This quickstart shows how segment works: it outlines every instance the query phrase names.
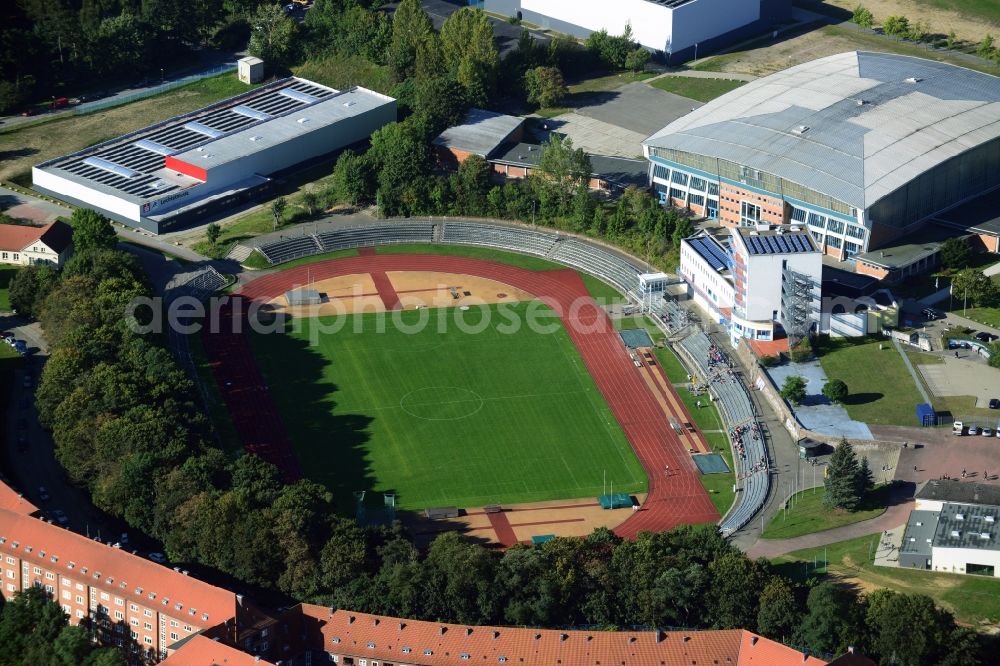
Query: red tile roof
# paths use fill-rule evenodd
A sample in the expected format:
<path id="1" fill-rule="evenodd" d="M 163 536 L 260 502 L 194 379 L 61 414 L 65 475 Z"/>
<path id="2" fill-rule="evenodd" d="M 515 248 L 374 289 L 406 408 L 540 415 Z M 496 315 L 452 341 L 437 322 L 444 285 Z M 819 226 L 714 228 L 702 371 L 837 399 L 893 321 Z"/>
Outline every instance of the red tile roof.
<path id="1" fill-rule="evenodd" d="M 667 666 L 763 664 L 770 666 L 821 666 L 822 660 L 804 659 L 801 653 L 740 630 L 688 631 L 623 631 L 617 632 L 470 626 L 392 618 L 303 604 L 302 612 L 311 628 L 311 647 L 331 652 L 396 662 L 417 663 L 426 666 L 459 666 L 471 663 L 544 664 L 564 664 L 568 666 Z M 747 645 L 748 662 L 743 660 L 741 647 Z M 771 661 L 764 661 L 757 655 L 766 655 Z"/>
<path id="2" fill-rule="evenodd" d="M 165 660 L 160 662 L 161 666 L 274 666 L 273 663 L 246 653 L 225 644 L 202 635 L 196 635 L 185 642 Z"/>
<path id="3" fill-rule="evenodd" d="M 0 512 L 0 552 L 18 556 L 27 561 L 35 560 L 52 570 L 82 580 L 87 580 L 89 584 L 148 607 L 156 606 L 163 613 L 201 627 L 213 626 L 236 617 L 237 601 L 235 593 L 214 586 L 123 550 L 115 548 L 36 518 L 2 508 Z M 155 594 L 155 599 L 150 599 L 150 593 Z"/>
<path id="4" fill-rule="evenodd" d="M 824 666 L 826 662 L 817 658 L 804 655 L 802 652 L 752 633 L 748 631 L 743 631 L 740 645 L 738 666 L 792 666 L 796 665 L 813 666 Z"/>
<path id="5" fill-rule="evenodd" d="M 26 515 L 34 514 L 39 509 L 20 494 L 8 486 L 4 483 L 0 482 L 0 509 Z"/>
<path id="6" fill-rule="evenodd" d="M 0 224 L 0 250 L 18 252 L 22 251 L 36 241 L 41 240 L 55 252 L 60 253 L 72 242 L 72 227 L 60 221 L 55 221 L 43 227 L 19 225 Z"/>

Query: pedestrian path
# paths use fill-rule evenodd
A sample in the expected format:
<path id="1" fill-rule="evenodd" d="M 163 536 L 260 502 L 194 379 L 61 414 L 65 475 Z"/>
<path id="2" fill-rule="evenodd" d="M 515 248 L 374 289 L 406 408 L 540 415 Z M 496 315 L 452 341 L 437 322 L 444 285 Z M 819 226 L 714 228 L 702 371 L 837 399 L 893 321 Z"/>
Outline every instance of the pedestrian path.
<path id="1" fill-rule="evenodd" d="M 843 541 L 896 528 L 906 523 L 914 503 L 912 499 L 890 506 L 882 516 L 841 527 L 787 539 L 768 540 L 760 539 L 746 552 L 751 559 L 762 557 L 770 559 L 799 550 L 824 546 Z"/>

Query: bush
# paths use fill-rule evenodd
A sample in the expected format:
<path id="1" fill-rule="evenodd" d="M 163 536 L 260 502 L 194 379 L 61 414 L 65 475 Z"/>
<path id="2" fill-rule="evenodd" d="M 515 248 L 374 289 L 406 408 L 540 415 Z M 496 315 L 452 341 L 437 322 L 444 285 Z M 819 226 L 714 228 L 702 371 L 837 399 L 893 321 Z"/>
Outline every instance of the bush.
<path id="1" fill-rule="evenodd" d="M 843 403 L 849 393 L 848 387 L 846 383 L 839 379 L 835 379 L 827 381 L 822 390 L 823 395 L 835 403 Z"/>
<path id="2" fill-rule="evenodd" d="M 526 71 L 524 81 L 528 102 L 536 104 L 542 107 L 557 107 L 569 92 L 560 70 L 556 67 L 537 67 Z"/>
<path id="3" fill-rule="evenodd" d="M 804 378 L 796 375 L 787 377 L 780 391 L 781 397 L 793 404 L 797 406 L 803 402 L 806 396 L 806 384 Z"/>
<path id="4" fill-rule="evenodd" d="M 870 29 L 874 24 L 874 17 L 871 11 L 860 4 L 855 7 L 851 20 L 853 22 L 861 27 Z"/>
<path id="5" fill-rule="evenodd" d="M 910 27 L 908 19 L 903 16 L 888 16 L 883 25 L 883 30 L 887 35 L 899 37 L 905 37 L 910 32 Z"/>
<path id="6" fill-rule="evenodd" d="M 759 358 L 759 364 L 763 367 L 767 368 L 777 366 L 780 362 L 780 357 L 773 355 L 766 355 Z"/>
<path id="7" fill-rule="evenodd" d="M 650 52 L 645 49 L 640 47 L 629 53 L 625 60 L 624 64 L 626 69 L 637 72 L 643 71 L 651 56 Z"/>

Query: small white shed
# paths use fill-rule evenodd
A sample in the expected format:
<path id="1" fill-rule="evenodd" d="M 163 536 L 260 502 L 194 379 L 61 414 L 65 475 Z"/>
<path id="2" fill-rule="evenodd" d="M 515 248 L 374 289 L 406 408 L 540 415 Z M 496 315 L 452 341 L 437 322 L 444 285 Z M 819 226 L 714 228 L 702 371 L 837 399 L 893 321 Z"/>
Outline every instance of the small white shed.
<path id="1" fill-rule="evenodd" d="M 238 77 L 241 82 L 248 84 L 253 84 L 261 82 L 264 77 L 264 62 L 259 58 L 251 56 L 247 56 L 238 60 Z"/>

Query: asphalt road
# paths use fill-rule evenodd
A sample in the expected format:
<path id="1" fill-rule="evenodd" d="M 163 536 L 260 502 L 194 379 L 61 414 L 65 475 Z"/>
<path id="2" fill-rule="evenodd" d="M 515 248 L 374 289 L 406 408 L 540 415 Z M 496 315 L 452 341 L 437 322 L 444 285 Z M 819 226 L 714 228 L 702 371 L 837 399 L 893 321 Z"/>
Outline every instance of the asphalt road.
<path id="1" fill-rule="evenodd" d="M 11 314 L 0 315 L 0 330 L 14 332 L 17 338 L 25 340 L 33 354 L 29 355 L 23 367 L 16 372 L 10 400 L 6 406 L 6 444 L 3 453 L 5 473 L 11 485 L 42 510 L 46 518 L 55 522 L 55 510 L 62 510 L 67 517 L 66 528 L 91 537 L 99 537 L 105 542 L 118 542 L 129 529 L 123 522 L 106 515 L 91 504 L 87 493 L 69 483 L 54 456 L 54 445 L 50 436 L 38 423 L 33 393 L 47 357 L 47 346 L 37 323 L 29 323 Z M 159 546 L 141 535 L 131 533 L 127 549 L 159 550 Z M 41 487 L 46 489 L 49 499 L 43 501 Z M 23 436 L 26 447 L 18 444 Z"/>

